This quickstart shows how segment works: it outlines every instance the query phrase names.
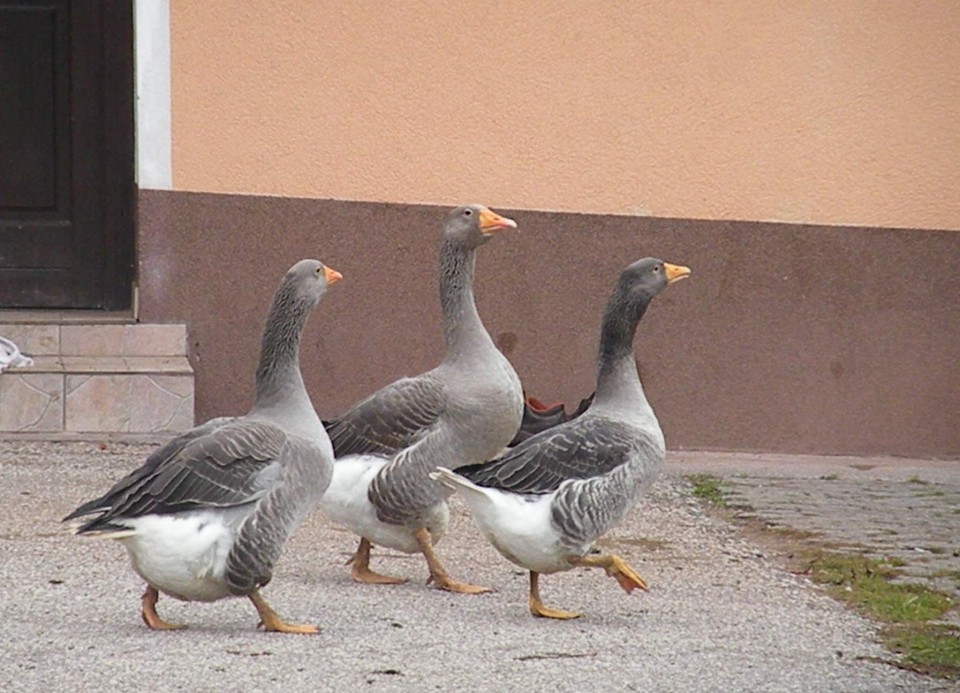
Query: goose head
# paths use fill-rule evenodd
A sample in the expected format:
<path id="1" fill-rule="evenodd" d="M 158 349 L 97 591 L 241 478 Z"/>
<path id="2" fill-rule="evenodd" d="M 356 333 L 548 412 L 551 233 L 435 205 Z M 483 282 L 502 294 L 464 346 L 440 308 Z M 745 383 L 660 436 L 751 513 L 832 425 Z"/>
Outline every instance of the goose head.
<path id="1" fill-rule="evenodd" d="M 506 228 L 517 228 L 516 222 L 511 219 L 501 216 L 483 205 L 477 204 L 470 204 L 454 208 L 447 216 L 443 228 L 444 238 L 452 241 L 466 249 L 472 250 L 489 241 L 491 237 Z"/>
<path id="2" fill-rule="evenodd" d="M 629 265 L 622 271 L 618 284 L 618 293 L 622 301 L 639 304 L 645 304 L 661 292 L 669 285 L 689 276 L 691 271 L 688 267 L 671 264 L 656 258 L 644 258 Z"/>
<path id="3" fill-rule="evenodd" d="M 287 272 L 281 284 L 288 286 L 289 293 L 296 302 L 304 304 L 311 308 L 317 304 L 329 286 L 343 277 L 339 272 L 314 259 L 304 259 L 293 265 Z"/>

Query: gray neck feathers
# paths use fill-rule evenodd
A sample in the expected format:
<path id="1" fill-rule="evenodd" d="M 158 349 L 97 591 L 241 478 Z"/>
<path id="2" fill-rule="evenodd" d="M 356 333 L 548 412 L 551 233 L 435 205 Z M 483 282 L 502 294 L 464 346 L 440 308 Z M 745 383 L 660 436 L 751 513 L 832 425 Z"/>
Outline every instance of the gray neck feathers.
<path id="1" fill-rule="evenodd" d="M 473 296 L 473 282 L 475 263 L 475 251 L 465 249 L 458 243 L 445 239 L 441 247 L 439 270 L 439 289 L 448 359 L 476 349 L 492 342 L 480 319 Z"/>
<path id="2" fill-rule="evenodd" d="M 649 303 L 650 297 L 629 298 L 624 288 L 618 286 L 608 302 L 603 318 L 598 358 L 597 401 L 616 399 L 629 399 L 638 396 L 645 402 L 633 354 L 633 343 L 637 326 Z"/>
<path id="3" fill-rule="evenodd" d="M 296 396 L 305 390 L 299 367 L 299 340 L 312 306 L 296 298 L 292 284 L 284 284 L 277 291 L 267 318 L 261 343 L 260 359 L 256 374 L 256 393 L 255 408 L 269 408 L 284 397 Z"/>

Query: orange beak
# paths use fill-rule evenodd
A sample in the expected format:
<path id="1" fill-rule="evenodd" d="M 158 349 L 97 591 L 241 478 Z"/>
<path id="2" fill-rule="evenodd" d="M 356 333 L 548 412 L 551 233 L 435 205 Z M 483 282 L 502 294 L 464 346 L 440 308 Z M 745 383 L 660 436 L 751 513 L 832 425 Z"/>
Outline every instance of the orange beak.
<path id="1" fill-rule="evenodd" d="M 517 223 L 513 220 L 502 216 L 486 208 L 479 213 L 479 228 L 484 235 L 488 235 L 496 233 L 506 228 L 517 229 Z"/>
<path id="2" fill-rule="evenodd" d="M 342 274 L 328 266 L 324 266 L 324 272 L 326 281 L 328 285 L 331 285 L 342 278 Z"/>
<path id="3" fill-rule="evenodd" d="M 673 265 L 665 262 L 663 265 L 668 284 L 674 283 L 690 275 L 691 271 L 688 267 L 684 266 Z"/>

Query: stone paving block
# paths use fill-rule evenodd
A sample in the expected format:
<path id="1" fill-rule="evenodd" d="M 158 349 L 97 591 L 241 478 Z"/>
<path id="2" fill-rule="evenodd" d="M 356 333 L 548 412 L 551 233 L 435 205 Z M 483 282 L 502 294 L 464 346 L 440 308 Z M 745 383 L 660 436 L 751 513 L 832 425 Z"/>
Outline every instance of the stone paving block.
<path id="1" fill-rule="evenodd" d="M 61 355 L 66 356 L 119 356 L 123 354 L 123 349 L 125 330 L 125 325 L 79 324 L 77 325 L 64 325 L 60 326 L 61 342 Z"/>
<path id="2" fill-rule="evenodd" d="M 30 356 L 45 355 L 58 355 L 60 348 L 60 339 L 59 326 L 54 324 L 39 324 L 11 323 L 9 324 L 0 324 L 0 335 L 14 342 L 23 354 Z"/>
<path id="3" fill-rule="evenodd" d="M 184 356 L 186 352 L 186 330 L 183 324 L 134 324 L 124 326 L 123 349 L 121 353 L 125 356 Z"/>
<path id="4" fill-rule="evenodd" d="M 66 375 L 65 430 L 72 432 L 117 432 L 145 433 L 186 430 L 193 426 L 194 393 L 192 376 L 178 375 L 115 374 L 111 375 Z"/>
<path id="5" fill-rule="evenodd" d="M 63 420 L 63 398 L 64 376 L 58 373 L 23 373 L 7 370 L 0 374 L 0 431 L 15 432 L 53 432 L 62 430 Z"/>

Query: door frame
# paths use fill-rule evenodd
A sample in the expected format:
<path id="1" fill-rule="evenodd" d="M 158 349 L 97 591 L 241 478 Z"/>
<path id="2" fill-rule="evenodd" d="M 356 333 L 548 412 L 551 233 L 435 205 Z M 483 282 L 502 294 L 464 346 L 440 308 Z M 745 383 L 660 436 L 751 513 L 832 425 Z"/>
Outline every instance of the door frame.
<path id="1" fill-rule="evenodd" d="M 104 208 L 104 240 L 108 248 L 103 267 L 107 273 L 115 273 L 115 281 L 103 284 L 104 309 L 109 311 L 130 310 L 134 305 L 134 299 L 137 220 L 136 215 L 136 144 L 134 64 L 136 52 L 134 42 L 134 0 L 108 0 L 102 4 L 104 33 L 102 85 L 125 84 L 129 87 L 111 95 L 105 93 L 101 96 L 103 129 L 104 179 L 125 168 L 128 172 L 121 194 L 106 194 Z"/>

